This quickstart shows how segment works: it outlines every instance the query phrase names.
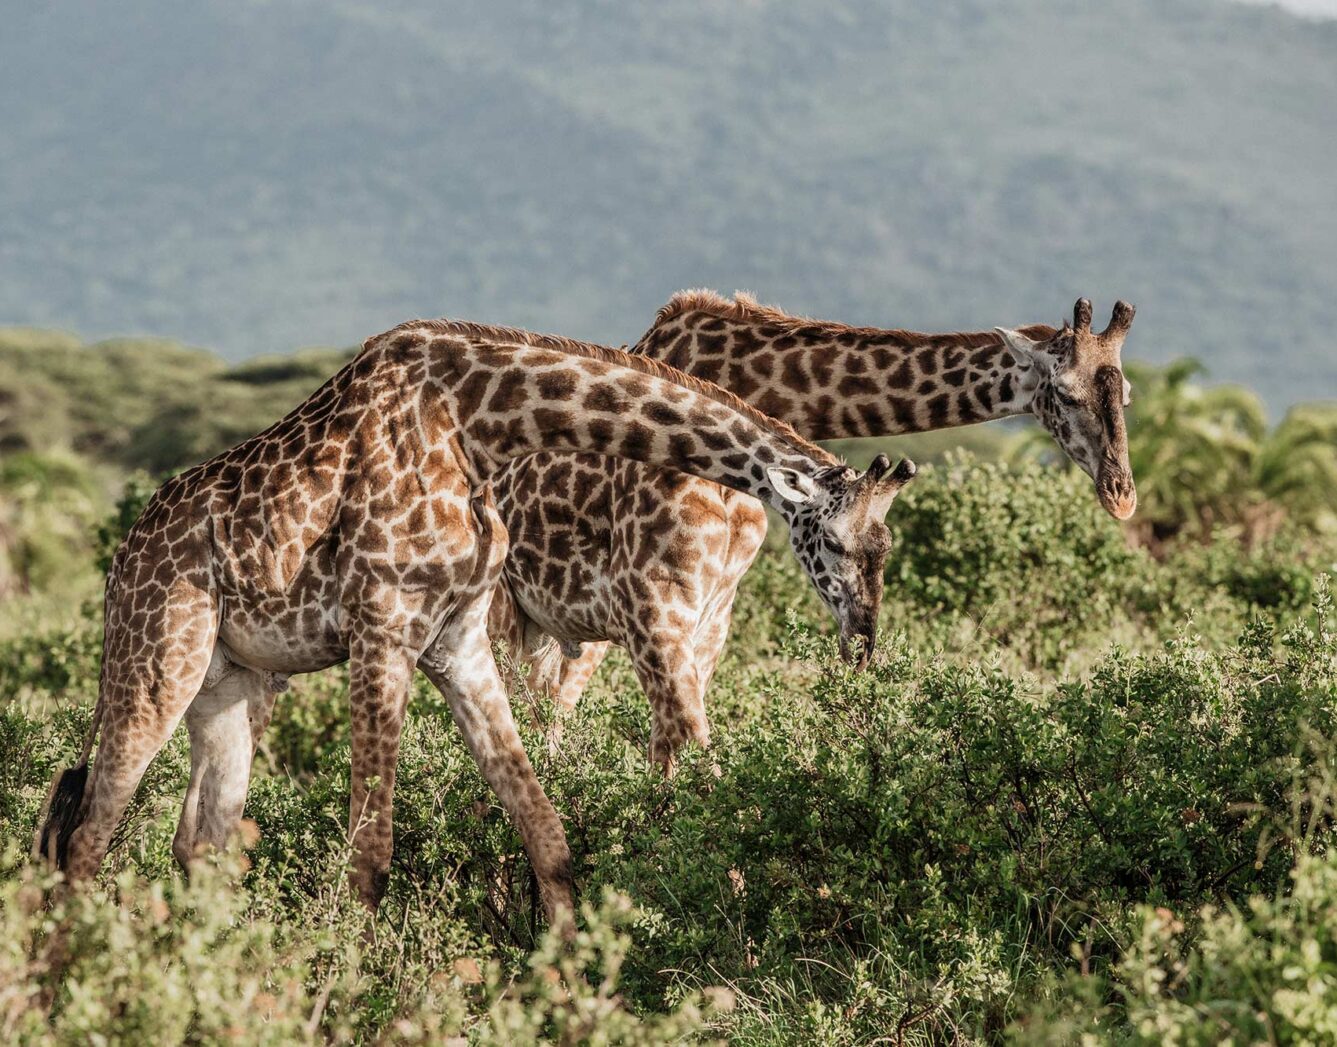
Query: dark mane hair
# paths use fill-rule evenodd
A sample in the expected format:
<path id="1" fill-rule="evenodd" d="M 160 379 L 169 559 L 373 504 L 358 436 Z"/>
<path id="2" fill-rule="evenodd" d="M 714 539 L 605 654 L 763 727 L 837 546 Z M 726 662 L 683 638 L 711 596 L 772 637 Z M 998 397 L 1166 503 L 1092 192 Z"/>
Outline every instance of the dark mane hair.
<path id="1" fill-rule="evenodd" d="M 697 312 L 734 322 L 775 327 L 785 332 L 822 340 L 851 335 L 860 340 L 876 341 L 877 345 L 913 348 L 929 344 L 949 344 L 975 348 L 1001 343 L 1000 337 L 993 331 L 932 333 L 853 326 L 833 321 L 819 320 L 787 313 L 777 307 L 761 304 L 748 293 L 737 291 L 731 301 L 709 289 L 677 291 L 658 311 L 654 323 L 637 344 L 642 343 L 661 326 L 678 317 Z M 1047 340 L 1058 333 L 1058 329 L 1047 325 L 1035 324 L 1020 328 L 1021 333 L 1038 340 Z"/>

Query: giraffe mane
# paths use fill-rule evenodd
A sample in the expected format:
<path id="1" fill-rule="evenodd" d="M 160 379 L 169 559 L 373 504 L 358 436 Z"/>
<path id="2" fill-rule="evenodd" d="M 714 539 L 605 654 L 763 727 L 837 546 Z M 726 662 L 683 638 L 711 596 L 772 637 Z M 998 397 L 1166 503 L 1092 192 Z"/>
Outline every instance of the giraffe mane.
<path id="1" fill-rule="evenodd" d="M 929 333 L 897 329 L 852 326 L 835 321 L 819 320 L 786 312 L 778 307 L 759 303 L 749 292 L 735 291 L 732 301 L 707 288 L 678 291 L 658 311 L 653 325 L 640 342 L 667 322 L 694 312 L 699 312 L 731 321 L 776 327 L 787 332 L 802 332 L 809 337 L 818 338 L 852 334 L 863 339 L 877 339 L 877 344 L 914 348 L 929 344 L 946 342 L 974 349 L 1002 342 L 994 331 Z M 1059 329 L 1046 325 L 1034 324 L 1018 328 L 1024 335 L 1043 341 L 1053 337 Z"/>
<path id="2" fill-rule="evenodd" d="M 791 446 L 796 452 L 828 465 L 842 465 L 841 459 L 807 440 L 789 425 L 764 413 L 730 391 L 653 358 L 561 336 L 533 332 L 521 329 L 445 318 L 407 321 L 382 334 L 371 337 L 364 342 L 363 352 L 380 343 L 405 334 L 446 335 L 493 343 L 547 349 L 616 365 L 673 383 L 721 404 L 742 415 Z"/>

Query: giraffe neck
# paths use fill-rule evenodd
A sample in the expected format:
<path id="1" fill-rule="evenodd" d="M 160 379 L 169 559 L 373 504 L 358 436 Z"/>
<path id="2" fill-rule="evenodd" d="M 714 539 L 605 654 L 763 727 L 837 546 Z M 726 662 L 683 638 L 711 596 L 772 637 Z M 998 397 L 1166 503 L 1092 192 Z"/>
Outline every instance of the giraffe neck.
<path id="1" fill-rule="evenodd" d="M 731 302 L 705 291 L 676 294 L 633 350 L 725 387 L 768 415 L 792 425 L 810 439 L 825 440 L 922 432 L 985 421 L 1029 411 L 1036 382 L 1031 368 L 1018 365 L 994 332 L 931 334 L 857 327 L 793 317 L 739 295 Z M 1053 336 L 1053 328 L 1034 326 L 1021 329 L 1034 339 Z"/>
<path id="2" fill-rule="evenodd" d="M 444 442 L 458 444 L 478 481 L 485 481 L 507 461 L 541 452 L 584 452 L 626 458 L 691 474 L 760 498 L 787 513 L 793 506 L 777 493 L 767 471 L 775 467 L 792 470 L 814 480 L 840 465 L 839 460 L 731 394 L 655 360 L 597 346 L 514 330 L 448 321 L 409 324 L 368 341 L 360 358 L 375 367 L 378 353 L 396 365 L 424 364 L 424 416 L 442 419 L 436 431 Z M 446 411 L 433 413 L 431 403 L 441 404 Z"/>

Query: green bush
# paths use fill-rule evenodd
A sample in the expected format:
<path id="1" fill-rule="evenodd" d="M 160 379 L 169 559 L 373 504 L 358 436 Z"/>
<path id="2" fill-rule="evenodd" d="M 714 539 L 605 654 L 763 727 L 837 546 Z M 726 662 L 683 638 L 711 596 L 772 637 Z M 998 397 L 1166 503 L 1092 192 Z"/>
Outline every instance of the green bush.
<path id="1" fill-rule="evenodd" d="M 0 640 L 0 706 L 13 705 L 29 710 L 38 710 L 62 703 L 91 702 L 96 699 L 102 641 L 100 616 L 92 606 L 86 606 L 83 613 L 77 620 L 37 632 Z"/>
<path id="2" fill-rule="evenodd" d="M 1074 469 L 1057 469 L 1034 463 L 979 462 L 966 455 L 951 455 L 943 466 L 927 468 L 894 505 L 889 522 L 895 543 L 887 568 L 888 625 L 907 630 L 918 646 L 1004 650 L 1025 665 L 1049 670 L 1088 666 L 1092 655 L 1114 642 L 1142 649 L 1174 636 L 1191 619 L 1196 633 L 1216 644 L 1228 643 L 1261 611 L 1290 619 L 1309 605 L 1313 573 L 1334 567 L 1331 548 L 1292 528 L 1247 550 L 1234 540 L 1181 544 L 1159 558 L 1129 544 L 1122 529 L 1099 508 L 1088 478 Z"/>
<path id="3" fill-rule="evenodd" d="M 1234 648 L 1214 653 L 1187 639 L 1148 657 L 1111 653 L 1087 681 L 1047 688 L 992 667 L 924 660 L 899 643 L 863 677 L 825 661 L 808 700 L 785 700 L 785 677 L 774 675 L 748 725 L 717 730 L 717 776 L 700 761 L 689 765 L 682 784 L 656 803 L 654 783 L 638 785 L 639 803 L 601 779 L 593 790 L 583 762 L 569 777 L 556 767 L 573 835 L 585 840 L 593 877 L 629 894 L 649 913 L 643 964 L 630 963 L 628 984 L 653 998 L 671 992 L 678 971 L 731 970 L 745 995 L 792 1001 L 795 1027 L 813 1035 L 823 1024 L 803 1000 L 839 1003 L 849 1035 L 871 1037 L 932 1001 L 936 1012 L 916 1029 L 998 1031 L 1014 991 L 1047 965 L 1064 963 L 1071 945 L 1087 943 L 1097 963 L 1109 963 L 1132 906 L 1142 903 L 1183 907 L 1272 887 L 1284 872 L 1290 853 L 1267 847 L 1277 818 L 1287 815 L 1295 777 L 1313 763 L 1310 736 L 1331 737 L 1337 716 L 1337 667 L 1333 640 L 1299 628 L 1274 644 L 1270 629 L 1260 624 Z M 808 657 L 829 644 L 801 633 L 792 654 Z M 865 982 L 878 988 L 862 999 L 856 988 Z"/>
<path id="4" fill-rule="evenodd" d="M 341 885 L 345 866 L 333 860 L 322 869 L 328 890 L 279 910 L 275 895 L 237 884 L 245 860 L 235 855 L 197 867 L 191 878 L 146 879 L 126 869 L 104 891 L 68 892 L 48 874 L 18 863 L 11 852 L 4 857 L 0 885 L 0 1036 L 8 1043 L 341 1043 L 369 1032 L 368 1015 L 379 1018 L 385 1039 L 401 1043 L 537 1044 L 542 1043 L 658 1044 L 686 1036 L 701 1026 L 702 1010 L 694 998 L 665 1014 L 643 1020 L 628 1011 L 617 991 L 619 969 L 630 943 L 624 928 L 635 915 L 626 899 L 611 896 L 583 911 L 581 932 L 569 946 L 554 935 L 544 936 L 518 977 L 508 978 L 497 963 L 478 963 L 476 946 L 443 915 L 420 907 L 403 915 L 421 919 L 413 934 L 387 940 L 367 937 L 367 916 Z M 411 940 L 415 949 L 407 963 L 403 947 Z"/>
<path id="5" fill-rule="evenodd" d="M 309 1041 L 319 1026 L 323 1008 L 309 987 L 320 937 L 285 943 L 277 927 L 249 912 L 251 900 L 206 867 L 189 881 L 143 882 L 128 870 L 117 877 L 110 895 L 82 892 L 51 894 L 54 884 L 28 867 L 15 870 L 11 857 L 7 876 L 0 883 L 0 952 L 0 1033 L 10 1043 L 118 1042 L 123 1043 L 241 1042 L 278 1044 Z M 337 949 L 333 934 L 324 946 Z"/>
<path id="6" fill-rule="evenodd" d="M 1337 775 L 1329 759 L 1317 763 L 1304 787 L 1293 792 L 1291 817 L 1277 822 L 1277 849 L 1290 858 L 1278 881 L 1244 899 L 1223 898 L 1189 909 L 1145 905 L 1137 907 L 1116 962 L 1106 969 L 1092 970 L 1081 950 L 1074 950 L 1075 968 L 1041 979 L 1008 1033 L 1019 1043 L 1118 1043 L 1196 1045 L 1227 1043 L 1331 1043 L 1337 1037 L 1337 860 L 1330 847 L 1330 827 L 1337 798 Z"/>
<path id="7" fill-rule="evenodd" d="M 958 459 L 918 479 L 892 513 L 898 543 L 873 670 L 855 675 L 836 659 L 829 620 L 790 555 L 764 555 L 743 584 L 732 638 L 709 698 L 715 749 L 687 752 L 671 783 L 647 765 L 649 711 L 624 655 L 611 657 L 552 749 L 520 702 L 522 738 L 571 838 L 584 932 L 569 951 L 548 936 L 520 836 L 479 773 L 438 693 L 420 679 L 412 691 L 397 780 L 395 853 L 385 903 L 370 919 L 350 900 L 345 874 L 348 777 L 347 671 L 295 679 L 261 744 L 248 804 L 248 850 L 185 882 L 169 852 L 189 763 L 182 731 L 152 764 L 92 891 L 60 901 L 44 877 L 12 857 L 0 872 L 0 1032 L 19 1042 L 275 1040 L 385 1042 L 658 1042 L 718 1035 L 739 1043 L 960 1042 L 1192 1039 L 1195 1019 L 1257 1037 L 1260 1012 L 1281 1040 L 1322 1039 L 1332 805 L 1321 800 L 1337 718 L 1337 651 L 1330 591 L 1313 569 L 1333 553 L 1292 530 L 1247 551 L 1235 542 L 1179 546 L 1159 560 L 1128 546 L 1077 475 Z M 97 685 L 100 626 L 95 609 L 43 619 L 0 642 L 0 837 L 25 847 L 53 773 L 79 752 Z M 96 540 L 104 565 L 149 492 L 132 483 Z M 70 925 L 67 977 L 55 979 L 48 963 L 53 930 Z"/>
<path id="8" fill-rule="evenodd" d="M 968 616 L 1000 642 L 1018 647 L 1032 660 L 1051 663 L 1111 617 L 1148 573 L 1147 557 L 1129 548 L 1116 524 L 1100 508 L 1086 479 L 1074 471 L 1049 469 L 1035 464 L 978 463 L 965 456 L 955 456 L 911 485 L 893 508 L 892 531 L 895 541 L 888 567 L 888 597 L 908 601 L 928 613 Z"/>

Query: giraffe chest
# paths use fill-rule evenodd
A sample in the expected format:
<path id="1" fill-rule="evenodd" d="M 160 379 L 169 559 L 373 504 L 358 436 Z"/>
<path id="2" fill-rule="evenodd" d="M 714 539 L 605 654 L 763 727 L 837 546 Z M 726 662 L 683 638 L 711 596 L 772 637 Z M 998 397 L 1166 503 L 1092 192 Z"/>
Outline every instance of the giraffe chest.
<path id="1" fill-rule="evenodd" d="M 625 640 L 631 631 L 652 631 L 668 623 L 691 630 L 696 627 L 695 616 L 728 572 L 730 536 L 729 514 L 724 501 L 732 493 L 698 478 L 629 461 L 589 455 L 536 455 L 511 463 L 496 479 L 498 507 L 510 535 L 510 551 L 505 568 L 506 580 L 519 606 L 541 629 L 563 641 Z"/>

